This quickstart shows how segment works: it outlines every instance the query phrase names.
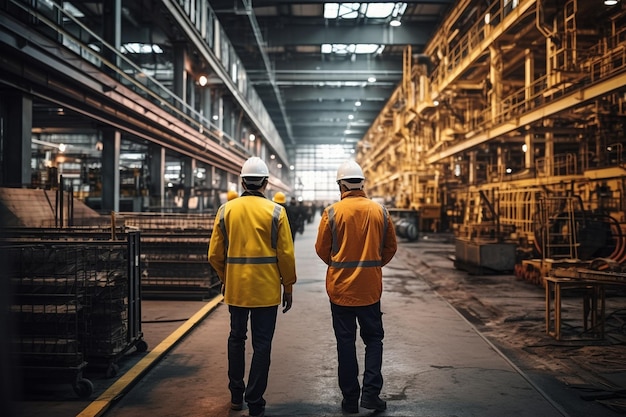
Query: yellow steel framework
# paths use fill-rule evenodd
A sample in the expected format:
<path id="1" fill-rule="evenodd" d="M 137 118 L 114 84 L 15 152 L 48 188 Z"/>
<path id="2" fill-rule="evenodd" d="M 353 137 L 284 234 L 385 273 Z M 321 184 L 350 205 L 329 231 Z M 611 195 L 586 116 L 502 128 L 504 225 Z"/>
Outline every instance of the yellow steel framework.
<path id="1" fill-rule="evenodd" d="M 533 244 L 536 205 L 533 200 L 539 193 L 584 194 L 591 200 L 584 209 L 609 211 L 620 222 L 624 221 L 622 167 L 626 125 L 626 5 L 607 7 L 585 0 L 569 0 L 565 2 L 530 0 L 486 2 L 477 0 L 462 0 L 453 8 L 422 54 L 416 54 L 408 47 L 403 55 L 403 80 L 357 147 L 357 158 L 367 175 L 369 193 L 398 207 L 419 209 L 422 215 L 421 227 L 433 230 L 458 230 L 460 234 L 471 235 L 473 226 L 485 221 L 474 213 L 464 215 L 471 193 L 486 190 L 485 198 L 497 199 L 499 228 Z M 594 190 L 604 182 L 613 196 L 613 207 L 600 206 Z"/>

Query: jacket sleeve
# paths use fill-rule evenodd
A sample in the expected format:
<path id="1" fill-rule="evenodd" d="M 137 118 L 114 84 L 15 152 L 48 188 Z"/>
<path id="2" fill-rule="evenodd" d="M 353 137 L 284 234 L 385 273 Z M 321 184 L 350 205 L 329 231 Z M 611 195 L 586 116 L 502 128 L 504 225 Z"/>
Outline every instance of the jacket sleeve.
<path id="1" fill-rule="evenodd" d="M 280 217 L 278 234 L 277 251 L 278 267 L 280 272 L 282 284 L 286 293 L 291 293 L 293 289 L 293 284 L 297 281 L 294 246 L 289 225 L 286 209 L 282 208 Z"/>
<path id="2" fill-rule="evenodd" d="M 397 250 L 397 241 L 394 224 L 390 216 L 387 216 L 387 228 L 386 235 L 383 237 L 384 241 L 382 255 L 382 264 L 383 266 L 390 262 Z"/>
<path id="3" fill-rule="evenodd" d="M 220 215 L 223 208 L 222 206 L 218 211 L 211 235 L 208 251 L 208 258 L 209 262 L 216 272 L 221 282 L 225 283 L 225 265 L 226 257 L 224 239 L 220 225 Z"/>
<path id="4" fill-rule="evenodd" d="M 317 240 L 316 238 L 315 249 L 317 254 L 320 258 L 323 261 L 329 266 L 331 259 L 332 239 L 327 210 L 324 210 L 318 229 Z"/>

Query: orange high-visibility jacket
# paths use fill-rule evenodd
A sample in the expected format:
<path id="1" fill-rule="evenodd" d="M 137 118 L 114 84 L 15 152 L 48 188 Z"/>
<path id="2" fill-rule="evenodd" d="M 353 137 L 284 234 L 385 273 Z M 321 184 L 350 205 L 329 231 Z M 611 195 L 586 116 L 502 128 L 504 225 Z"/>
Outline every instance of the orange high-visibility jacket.
<path id="1" fill-rule="evenodd" d="M 341 200 L 325 209 L 320 222 L 315 246 L 317 254 L 328 266 L 326 276 L 326 290 L 331 302 L 343 306 L 364 306 L 374 304 L 380 300 L 382 293 L 382 267 L 392 259 L 397 249 L 396 235 L 392 220 L 384 207 L 366 197 L 365 192 L 360 190 L 353 190 L 342 193 Z"/>
<path id="2" fill-rule="evenodd" d="M 293 285 L 296 281 L 296 273 L 294 247 L 285 208 L 259 195 L 250 195 L 245 192 L 242 197 L 227 202 L 218 209 L 208 251 L 208 259 L 224 285 L 224 302 L 229 305 L 244 307 L 267 307 L 281 304 L 281 283 L 286 293 L 291 293 Z"/>

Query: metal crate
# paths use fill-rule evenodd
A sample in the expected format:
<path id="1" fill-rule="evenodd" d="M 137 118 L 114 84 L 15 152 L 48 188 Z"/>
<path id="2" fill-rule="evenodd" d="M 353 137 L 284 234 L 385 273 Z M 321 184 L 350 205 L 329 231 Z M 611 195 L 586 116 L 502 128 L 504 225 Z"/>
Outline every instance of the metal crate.
<path id="1" fill-rule="evenodd" d="M 175 299 L 186 298 L 203 299 L 218 295 L 221 281 L 207 260 L 208 246 L 215 219 L 214 215 L 200 214 L 153 213 L 121 213 L 116 223 L 123 223 L 128 227 L 134 227 L 141 231 L 142 259 L 142 291 L 144 298 Z"/>
<path id="2" fill-rule="evenodd" d="M 147 349 L 141 330 L 141 292 L 140 239 L 139 232 L 128 232 L 125 240 L 84 239 L 76 237 L 71 232 L 46 234 L 44 229 L 19 237 L 15 234 L 2 244 L 11 265 L 9 275 L 15 283 L 16 295 L 11 309 L 19 326 L 15 352 L 27 378 L 33 375 L 55 380 L 71 374 L 74 390 L 82 397 L 91 395 L 94 386 L 81 376 L 86 365 L 105 365 L 107 374 L 114 375 L 118 371 L 117 361 L 133 347 L 140 352 Z M 59 353 L 53 360 L 48 356 Z"/>
<path id="3" fill-rule="evenodd" d="M 80 341 L 83 325 L 84 290 L 88 276 L 87 269 L 80 251 L 73 248 L 48 244 L 34 244 L 3 247 L 9 263 L 9 276 L 12 280 L 15 288 L 15 295 L 10 310 L 19 331 L 12 344 L 14 354 L 22 375 L 29 380 L 40 379 L 71 383 L 76 393 L 82 397 L 87 397 L 93 393 L 93 383 L 81 376 L 86 365 L 85 356 Z"/>

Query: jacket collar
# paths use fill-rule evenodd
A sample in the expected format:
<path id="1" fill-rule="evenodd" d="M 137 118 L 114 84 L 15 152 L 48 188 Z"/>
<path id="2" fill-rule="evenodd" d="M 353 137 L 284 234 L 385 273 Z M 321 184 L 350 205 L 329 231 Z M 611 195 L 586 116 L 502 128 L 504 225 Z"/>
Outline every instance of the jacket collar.
<path id="1" fill-rule="evenodd" d="M 259 197 L 266 198 L 264 194 L 262 192 L 254 190 L 247 190 L 242 193 L 242 196 L 255 196 Z"/>
<path id="2" fill-rule="evenodd" d="M 362 190 L 347 190 L 349 191 L 344 191 L 341 195 L 341 199 L 343 199 L 349 197 L 366 197 L 366 193 Z"/>

